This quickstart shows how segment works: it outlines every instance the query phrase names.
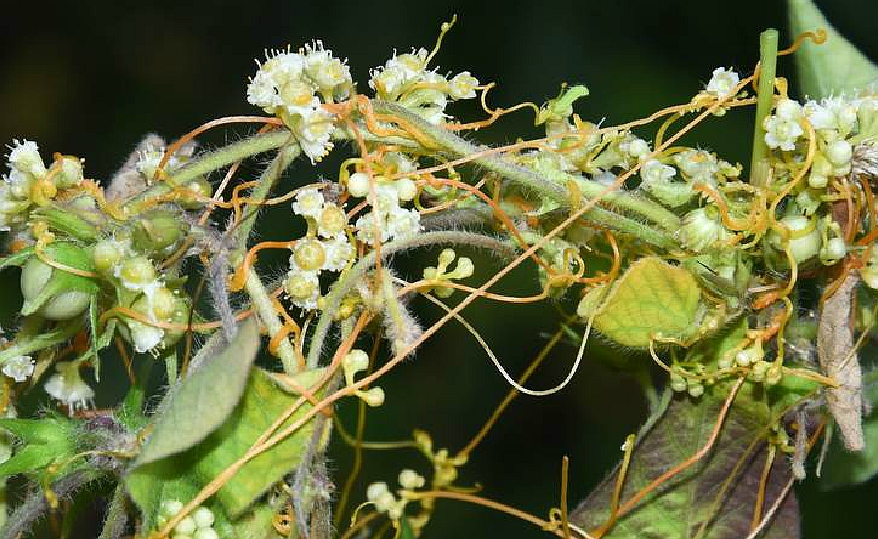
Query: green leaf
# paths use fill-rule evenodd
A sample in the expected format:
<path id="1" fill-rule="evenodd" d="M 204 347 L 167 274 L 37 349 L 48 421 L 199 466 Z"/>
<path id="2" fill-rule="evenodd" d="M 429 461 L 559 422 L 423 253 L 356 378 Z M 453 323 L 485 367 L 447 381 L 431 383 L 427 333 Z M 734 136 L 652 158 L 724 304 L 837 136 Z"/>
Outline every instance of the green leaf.
<path id="1" fill-rule="evenodd" d="M 685 269 L 671 265 L 658 258 L 644 258 L 634 263 L 614 285 L 603 302 L 594 320 L 594 327 L 608 338 L 622 345 L 644 348 L 648 346 L 652 338 L 658 335 L 675 338 L 684 337 L 699 315 L 701 290 L 695 278 Z"/>
<path id="2" fill-rule="evenodd" d="M 253 367 L 243 396 L 239 404 L 223 424 L 198 445 L 181 453 L 136 467 L 127 477 L 126 482 L 132 498 L 144 513 L 144 529 L 151 529 L 161 501 L 169 499 L 190 500 L 205 485 L 239 459 L 285 410 L 299 399 L 283 382 L 283 378 Z M 222 511 L 233 523 L 244 518 L 255 499 L 300 464 L 313 434 L 313 422 L 309 422 L 289 437 L 247 463 L 220 489 L 214 498 Z M 293 380 L 297 386 L 310 387 L 324 375 L 324 369 L 319 369 L 298 374 Z M 279 428 L 284 428 L 303 416 L 312 406 L 304 405 Z"/>
<path id="3" fill-rule="evenodd" d="M 189 449 L 203 440 L 229 417 L 244 392 L 251 366 L 257 354 L 260 341 L 257 324 L 251 319 L 241 325 L 231 343 L 217 356 L 206 360 L 201 367 L 184 380 L 179 388 L 167 397 L 167 403 L 156 422 L 152 433 L 137 458 L 134 466 L 140 466 Z"/>
<path id="4" fill-rule="evenodd" d="M 811 0 L 789 0 L 789 22 L 791 33 L 795 36 L 807 31 L 815 31 L 822 27 L 827 31 L 828 39 L 824 44 L 816 44 L 809 40 L 804 41 L 800 49 L 795 53 L 799 77 L 799 85 L 802 93 L 817 99 L 840 93 L 857 93 L 867 88 L 870 84 L 878 82 L 878 67 L 835 30 Z"/>
<path id="5" fill-rule="evenodd" d="M 741 389 L 725 421 L 715 446 L 702 460 L 674 477 L 648 495 L 618 521 L 604 537 L 626 539 L 688 539 L 694 537 L 704 525 L 703 539 L 738 539 L 748 536 L 767 451 L 766 444 L 762 441 L 769 418 L 768 406 L 755 396 L 751 384 L 745 384 Z M 636 492 L 699 451 L 708 441 L 727 393 L 728 384 L 710 387 L 699 400 L 677 394 L 666 411 L 638 441 L 624 483 L 621 500 L 623 505 Z M 593 530 L 601 526 L 608 518 L 610 501 L 617 479 L 618 469 L 600 484 L 571 515 L 571 521 L 587 530 Z M 776 539 L 799 538 L 799 520 L 796 500 L 791 492 L 761 538 Z M 786 458 L 780 453 L 775 459 L 766 489 L 764 507 L 772 506 L 792 473 Z M 753 451 L 746 452 L 752 442 L 756 442 Z M 724 493 L 721 489 L 724 483 L 729 487 Z"/>
<path id="6" fill-rule="evenodd" d="M 4 462 L 0 463 L 0 478 L 18 474 L 32 474 L 38 472 L 55 462 L 66 460 L 76 454 L 74 431 L 74 424 L 68 420 L 57 418 L 32 419 L 0 418 L 0 428 L 8 431 L 24 443 L 13 456 Z"/>
<path id="7" fill-rule="evenodd" d="M 243 399 L 233 415 L 196 450 L 199 456 L 195 471 L 204 483 L 208 482 L 245 454 L 255 441 L 298 399 L 298 395 L 285 390 L 272 375 L 259 369 L 254 369 Z M 246 510 L 255 499 L 297 466 L 301 461 L 311 439 L 313 420 L 298 430 L 294 434 L 245 464 L 217 494 L 217 498 L 232 518 L 237 517 Z M 305 387 L 311 386 L 323 376 L 323 368 L 304 372 L 294 377 L 296 384 Z M 305 414 L 312 406 L 304 405 L 281 426 L 280 430 L 293 423 Z"/>
<path id="8" fill-rule="evenodd" d="M 415 535 L 407 519 L 404 515 L 399 522 L 399 535 L 398 539 L 415 539 Z"/>
<path id="9" fill-rule="evenodd" d="M 834 437 L 824 464 L 820 484 L 822 488 L 829 489 L 862 483 L 867 481 L 878 475 L 878 414 L 875 410 L 878 405 L 878 386 L 872 385 L 866 387 L 864 398 L 871 403 L 873 413 L 864 419 L 863 424 L 865 447 L 863 451 L 857 452 L 847 452 L 838 436 Z"/>

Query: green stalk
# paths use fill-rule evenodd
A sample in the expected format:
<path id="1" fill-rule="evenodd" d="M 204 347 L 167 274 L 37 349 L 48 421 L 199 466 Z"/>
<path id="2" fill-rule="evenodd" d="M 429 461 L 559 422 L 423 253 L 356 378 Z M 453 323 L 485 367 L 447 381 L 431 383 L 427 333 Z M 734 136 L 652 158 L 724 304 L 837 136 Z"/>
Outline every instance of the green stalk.
<path id="1" fill-rule="evenodd" d="M 375 255 L 374 251 L 366 255 L 350 268 L 342 273 L 327 295 L 323 298 L 324 302 L 322 312 L 309 345 L 307 361 L 308 368 L 312 369 L 319 366 L 320 354 L 332 323 L 332 318 L 339 308 L 342 299 L 350 293 L 356 284 L 375 265 Z M 429 247 L 443 245 L 466 245 L 485 249 L 495 254 L 501 254 L 504 250 L 511 254 L 515 251 L 510 245 L 490 236 L 469 232 L 447 231 L 435 231 L 419 234 L 409 239 L 388 242 L 382 245 L 380 251 L 383 258 L 401 251 L 422 247 Z"/>
<path id="2" fill-rule="evenodd" d="M 260 177 L 259 184 L 249 196 L 257 203 L 250 207 L 239 227 L 235 232 L 237 239 L 237 245 L 231 258 L 233 263 L 237 263 L 247 250 L 247 241 L 255 223 L 255 216 L 260 207 L 258 203 L 264 200 L 283 172 L 302 152 L 298 144 L 288 144 L 282 148 Z M 260 318 L 268 330 L 269 335 L 274 336 L 282 330 L 282 325 L 273 306 L 267 290 L 254 269 L 251 268 L 248 273 L 245 288 Z M 295 350 L 289 338 L 284 337 L 278 344 L 277 352 L 284 366 L 285 373 L 293 375 L 299 371 Z"/>
<path id="3" fill-rule="evenodd" d="M 492 171 L 524 188 L 563 205 L 570 206 L 570 196 L 566 186 L 571 181 L 576 182 L 585 199 L 593 198 L 606 191 L 606 186 L 579 176 L 559 171 L 540 173 L 499 156 L 490 155 L 474 159 L 473 163 Z M 454 157 L 459 158 L 483 152 L 486 148 L 477 146 L 446 130 L 428 123 L 406 109 L 390 103 L 375 101 L 373 105 L 376 112 L 392 114 L 403 118 L 414 125 L 436 143 L 439 148 L 448 152 Z M 601 194 L 601 203 L 641 216 L 659 225 L 666 231 L 673 232 L 680 228 L 680 218 L 657 203 L 622 192 L 617 191 Z M 627 218 L 621 215 L 611 216 L 612 211 L 595 208 L 602 211 L 596 212 L 591 220 L 602 225 L 619 226 L 627 232 L 632 231 L 642 232 L 641 228 L 634 227 L 622 220 Z M 644 238 L 654 244 L 656 234 L 650 234 L 650 239 Z M 668 243 L 662 239 L 658 243 Z"/>
<path id="4" fill-rule="evenodd" d="M 764 122 L 772 107 L 772 100 L 774 93 L 778 40 L 778 32 L 774 29 L 767 29 L 760 36 L 760 71 L 758 87 L 756 115 L 753 136 L 753 144 L 750 170 L 751 182 L 755 185 L 761 185 L 765 178 L 763 171 L 765 162 L 768 156 L 769 149 L 764 140 L 765 135 Z"/>
<path id="5" fill-rule="evenodd" d="M 292 138 L 290 131 L 283 128 L 255 135 L 210 152 L 198 156 L 169 176 L 167 183 L 174 185 L 178 185 L 195 179 L 223 167 L 264 152 L 276 149 L 290 142 Z"/>

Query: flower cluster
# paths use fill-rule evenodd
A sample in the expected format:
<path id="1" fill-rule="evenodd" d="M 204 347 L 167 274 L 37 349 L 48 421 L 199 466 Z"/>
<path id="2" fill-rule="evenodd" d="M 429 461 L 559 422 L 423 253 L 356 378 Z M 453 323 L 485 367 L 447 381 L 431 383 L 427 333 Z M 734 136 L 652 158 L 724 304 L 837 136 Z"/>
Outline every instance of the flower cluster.
<path id="1" fill-rule="evenodd" d="M 412 178 L 404 177 L 393 180 L 388 178 L 394 174 L 403 174 L 415 171 L 417 167 L 415 163 L 403 155 L 392 151 L 386 155 L 383 162 L 374 168 L 374 187 L 370 185 L 369 176 L 364 172 L 356 172 L 350 175 L 347 182 L 348 189 L 352 196 L 358 198 L 365 197 L 373 209 L 356 220 L 357 237 L 360 241 L 371 244 L 377 240 L 383 242 L 393 239 L 404 239 L 412 236 L 421 231 L 420 214 L 416 209 L 402 207 L 406 203 L 412 201 L 417 195 L 417 188 Z"/>
<path id="2" fill-rule="evenodd" d="M 262 63 L 247 87 L 247 100 L 252 104 L 260 107 L 268 113 L 279 116 L 293 132 L 303 151 L 314 162 L 319 161 L 333 148 L 330 139 L 335 128 L 334 116 L 325 110 L 321 105 L 347 99 L 354 88 L 348 66 L 333 56 L 331 50 L 324 49 L 320 40 L 301 48 L 298 53 L 275 51 L 266 54 L 266 61 Z"/>
<path id="3" fill-rule="evenodd" d="M 385 482 L 376 482 L 369 485 L 366 494 L 368 502 L 373 504 L 378 511 L 387 513 L 390 519 L 397 522 L 403 515 L 405 507 L 408 502 L 407 491 L 413 491 L 425 485 L 425 478 L 413 470 L 409 469 L 403 469 L 398 476 L 398 483 L 402 488 L 396 496 L 392 493 Z"/>
<path id="4" fill-rule="evenodd" d="M 8 231 L 25 223 L 33 206 L 43 206 L 55 197 L 58 191 L 78 185 L 83 179 L 82 160 L 68 156 L 59 156 L 53 164 L 47 168 L 40 155 L 38 145 L 30 140 L 13 140 L 7 162 L 10 174 L 4 175 L 0 187 L 0 230 Z"/>
<path id="5" fill-rule="evenodd" d="M 445 110 L 449 100 L 458 100 L 474 98 L 479 84 L 478 80 L 467 71 L 461 72 L 450 78 L 444 76 L 433 70 L 427 69 L 430 58 L 427 49 L 421 48 L 410 53 L 398 55 L 395 53 L 385 64 L 372 70 L 369 85 L 375 92 L 377 98 L 395 102 L 413 111 L 432 124 L 439 124 L 447 118 Z"/>
<path id="6" fill-rule="evenodd" d="M 182 322 L 188 311 L 185 298 L 180 290 L 169 288 L 158 274 L 153 261 L 138 252 L 127 238 L 114 239 L 110 238 L 98 242 L 94 249 L 94 266 L 104 277 L 115 285 L 119 302 L 144 317 L 149 323 L 131 318 L 125 321 L 136 351 L 142 353 L 156 350 L 171 343 L 179 335 L 161 328 L 157 324 Z"/>
<path id="7" fill-rule="evenodd" d="M 343 209 L 334 203 L 326 201 L 321 191 L 315 188 L 306 188 L 298 193 L 293 204 L 293 212 L 307 219 L 309 226 L 309 234 L 296 242 L 289 260 L 290 267 L 285 284 L 285 290 L 293 304 L 303 309 L 310 310 L 316 309 L 320 293 L 319 274 L 324 271 L 335 272 L 343 270 L 355 257 L 355 251 L 347 235 L 347 217 Z"/>
<path id="8" fill-rule="evenodd" d="M 170 539 L 219 539 L 219 536 L 214 527 L 215 516 L 211 510 L 205 507 L 197 507 L 190 515 L 185 517 L 173 528 L 173 533 Z M 180 512 L 183 508 L 183 503 L 178 500 L 167 500 L 161 503 L 157 519 L 159 525 L 163 525 Z"/>

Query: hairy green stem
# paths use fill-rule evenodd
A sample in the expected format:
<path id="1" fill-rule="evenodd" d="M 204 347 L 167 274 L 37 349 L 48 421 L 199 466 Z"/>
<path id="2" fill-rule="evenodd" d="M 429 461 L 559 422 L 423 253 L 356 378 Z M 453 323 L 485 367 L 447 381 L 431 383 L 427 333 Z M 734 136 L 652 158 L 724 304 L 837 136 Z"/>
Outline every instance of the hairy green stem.
<path id="1" fill-rule="evenodd" d="M 370 252 L 348 270 L 342 273 L 330 291 L 323 299 L 322 312 L 309 345 L 307 361 L 308 368 L 316 368 L 319 364 L 322 349 L 332 323 L 332 318 L 339 308 L 343 298 L 351 292 L 356 284 L 375 264 L 375 252 Z M 496 238 L 477 233 L 454 231 L 435 231 L 419 234 L 409 239 L 388 242 L 382 245 L 380 250 L 382 259 L 395 253 L 416 248 L 443 245 L 467 245 L 488 250 L 497 254 L 505 252 L 512 254 L 515 250 L 510 245 Z"/>
<path id="2" fill-rule="evenodd" d="M 249 196 L 255 203 L 245 215 L 243 221 L 235 233 L 237 237 L 237 247 L 232 259 L 236 264 L 246 251 L 248 238 L 255 224 L 255 215 L 261 207 L 257 204 L 264 200 L 284 171 L 301 153 L 300 145 L 296 144 L 288 144 L 282 148 L 260 177 L 259 184 Z M 274 308 L 266 288 L 258 276 L 255 270 L 251 268 L 248 273 L 245 285 L 246 290 L 260 318 L 268 330 L 269 335 L 274 336 L 282 330 L 282 325 Z M 293 374 L 299 371 L 294 348 L 288 337 L 283 337 L 278 344 L 277 351 L 287 374 Z"/>
<path id="3" fill-rule="evenodd" d="M 768 155 L 768 148 L 764 139 L 765 135 L 764 122 L 772 107 L 772 99 L 774 92 L 778 39 L 778 32 L 774 29 L 768 29 L 760 34 L 760 70 L 758 88 L 756 115 L 753 133 L 753 145 L 750 171 L 751 183 L 760 184 L 762 164 Z"/>
<path id="4" fill-rule="evenodd" d="M 473 163 L 496 173 L 524 188 L 563 205 L 570 205 L 570 195 L 567 188 L 567 183 L 574 180 L 586 200 L 598 196 L 606 190 L 605 185 L 563 171 L 537 172 L 499 156 L 489 155 L 473 159 Z M 487 148 L 474 145 L 446 130 L 428 123 L 406 109 L 390 103 L 375 101 L 373 106 L 377 112 L 389 113 L 403 118 L 429 137 L 442 149 L 459 158 L 484 152 Z M 657 203 L 622 192 L 603 193 L 600 203 L 635 214 L 656 223 L 666 231 L 673 232 L 680 227 L 680 218 Z M 660 232 L 603 208 L 596 208 L 587 214 L 589 220 L 637 235 L 646 234 L 643 238 L 651 243 L 667 243 L 667 237 L 659 238 Z"/>
<path id="5" fill-rule="evenodd" d="M 270 296 L 255 271 L 251 268 L 248 273 L 245 286 L 254 307 L 259 317 L 265 325 L 269 335 L 273 336 L 281 332 L 283 326 L 272 304 Z M 294 348 L 289 339 L 285 337 L 278 344 L 277 351 L 287 374 L 293 374 L 299 371 Z"/>
<path id="6" fill-rule="evenodd" d="M 185 165 L 170 175 L 167 183 L 178 185 L 195 179 L 223 167 L 264 152 L 270 151 L 285 145 L 291 141 L 292 135 L 289 130 L 283 128 L 270 131 L 266 133 L 254 135 L 208 153 L 203 154 L 191 160 Z"/>

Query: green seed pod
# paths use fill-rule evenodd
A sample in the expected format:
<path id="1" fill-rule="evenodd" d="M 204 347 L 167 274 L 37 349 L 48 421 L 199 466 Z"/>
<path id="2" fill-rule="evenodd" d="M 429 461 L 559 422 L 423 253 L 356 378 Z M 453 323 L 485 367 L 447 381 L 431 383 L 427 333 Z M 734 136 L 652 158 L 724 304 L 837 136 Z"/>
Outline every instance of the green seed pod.
<path id="1" fill-rule="evenodd" d="M 35 256 L 27 261 L 22 269 L 21 288 L 24 301 L 21 313 L 26 316 L 37 312 L 49 320 L 64 320 L 72 318 L 83 313 L 89 304 L 90 298 L 97 290 L 97 285 L 91 279 L 52 267 Z M 57 242 L 50 245 L 45 249 L 45 254 L 49 259 L 74 268 L 92 272 L 90 253 L 70 243 Z"/>
<path id="2" fill-rule="evenodd" d="M 163 210 L 155 210 L 144 215 L 142 219 L 138 220 L 132 232 L 132 241 L 135 249 L 151 253 L 156 253 L 164 251 L 172 247 L 183 237 L 185 224 L 175 211 Z"/>

